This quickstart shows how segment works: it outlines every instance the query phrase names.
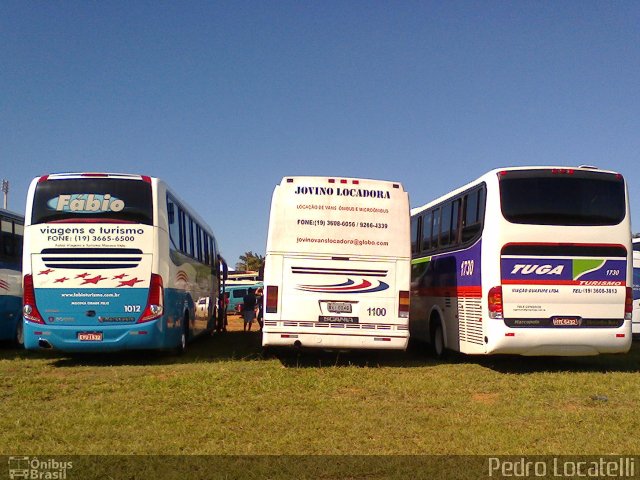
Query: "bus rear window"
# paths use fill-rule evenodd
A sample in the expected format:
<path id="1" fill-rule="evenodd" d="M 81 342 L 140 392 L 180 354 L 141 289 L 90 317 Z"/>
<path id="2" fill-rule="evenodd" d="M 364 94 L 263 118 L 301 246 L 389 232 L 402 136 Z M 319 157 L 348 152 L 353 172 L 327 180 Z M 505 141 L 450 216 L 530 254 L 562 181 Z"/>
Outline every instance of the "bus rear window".
<path id="1" fill-rule="evenodd" d="M 599 172 L 571 171 L 572 173 L 557 173 L 551 170 L 520 170 L 508 171 L 500 176 L 500 193 L 502 213 L 506 220 L 513 223 L 524 224 L 582 226 L 615 225 L 620 223 L 626 215 L 624 181 L 620 175 Z"/>
<path id="2" fill-rule="evenodd" d="M 76 179 L 50 180 L 38 183 L 35 191 L 31 224 L 54 222 L 82 222 L 86 220 L 112 222 L 140 223 L 149 225 L 153 225 L 153 204 L 150 184 L 139 180 L 112 178 L 82 178 Z"/>

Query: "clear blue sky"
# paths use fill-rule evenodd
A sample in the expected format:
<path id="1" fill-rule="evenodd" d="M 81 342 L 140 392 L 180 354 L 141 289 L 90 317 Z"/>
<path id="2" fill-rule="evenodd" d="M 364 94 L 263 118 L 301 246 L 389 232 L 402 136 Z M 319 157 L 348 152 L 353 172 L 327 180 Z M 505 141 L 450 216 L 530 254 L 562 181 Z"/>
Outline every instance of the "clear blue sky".
<path id="1" fill-rule="evenodd" d="M 140 173 L 162 177 L 213 227 L 230 266 L 248 249 L 264 255 L 270 198 L 274 186 L 284 175 L 321 175 L 377 178 L 402 182 L 410 194 L 412 206 L 418 206 L 496 167 L 527 164 L 556 165 L 591 164 L 621 172 L 629 179 L 634 231 L 640 229 L 640 186 L 636 172 L 640 164 L 640 2 L 636 1 L 286 1 L 119 1 L 97 2 L 0 1 L 0 176 L 12 182 L 8 208 L 23 213 L 27 186 L 33 176 L 60 171 L 106 171 Z"/>

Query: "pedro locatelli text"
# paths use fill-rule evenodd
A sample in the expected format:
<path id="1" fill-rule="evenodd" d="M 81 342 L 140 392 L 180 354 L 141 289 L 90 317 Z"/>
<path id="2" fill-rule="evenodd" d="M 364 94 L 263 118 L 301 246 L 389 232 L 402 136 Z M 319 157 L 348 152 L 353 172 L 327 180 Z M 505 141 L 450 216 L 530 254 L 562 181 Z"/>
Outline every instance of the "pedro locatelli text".
<path id="1" fill-rule="evenodd" d="M 616 458 L 606 457 L 583 459 L 549 458 L 532 460 L 524 457 L 516 459 L 512 458 L 506 459 L 491 456 L 488 460 L 488 477 L 523 477 L 527 478 L 536 477 L 546 477 L 550 476 L 562 478 L 635 478 L 636 469 L 634 457 L 622 457 Z"/>

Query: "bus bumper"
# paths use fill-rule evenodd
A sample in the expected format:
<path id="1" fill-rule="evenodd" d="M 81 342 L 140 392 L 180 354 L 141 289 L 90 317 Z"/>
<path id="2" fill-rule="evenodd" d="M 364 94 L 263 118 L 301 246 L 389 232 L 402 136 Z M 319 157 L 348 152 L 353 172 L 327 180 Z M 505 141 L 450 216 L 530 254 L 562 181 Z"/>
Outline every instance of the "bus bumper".
<path id="1" fill-rule="evenodd" d="M 334 350 L 368 349 L 387 350 L 406 350 L 408 343 L 408 332 L 380 332 L 375 335 L 343 335 L 332 333 L 312 333 L 288 332 L 284 331 L 269 331 L 263 330 L 262 347 L 279 347 L 302 348 Z"/>
<path id="2" fill-rule="evenodd" d="M 118 325 L 79 326 L 40 324 L 24 321 L 24 338 L 25 348 L 31 350 L 41 350 L 54 349 L 67 352 L 95 352 L 146 349 L 159 349 L 172 348 L 173 344 L 168 345 L 166 332 L 161 329 L 162 319 L 138 324 Z M 79 340 L 79 333 L 94 333 L 101 334 L 102 340 L 96 341 Z"/>
<path id="3" fill-rule="evenodd" d="M 629 351 L 632 342 L 632 338 L 630 321 L 626 321 L 620 328 L 600 328 L 564 329 L 566 335 L 558 335 L 559 329 L 514 328 L 502 329 L 488 336 L 487 353 L 492 354 L 516 354 L 528 356 L 586 356 L 611 353 L 625 353 Z"/>

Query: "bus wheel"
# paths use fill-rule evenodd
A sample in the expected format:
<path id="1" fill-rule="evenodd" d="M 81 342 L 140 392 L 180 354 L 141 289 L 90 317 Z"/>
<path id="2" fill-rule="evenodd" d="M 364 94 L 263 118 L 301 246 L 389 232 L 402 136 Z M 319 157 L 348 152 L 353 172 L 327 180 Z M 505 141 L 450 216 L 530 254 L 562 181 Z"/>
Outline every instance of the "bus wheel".
<path id="1" fill-rule="evenodd" d="M 432 352 L 436 358 L 443 358 L 445 354 L 445 349 L 444 336 L 443 332 L 442 325 L 439 319 L 435 319 L 432 325 L 431 329 L 430 340 L 431 348 Z"/>
<path id="2" fill-rule="evenodd" d="M 178 353 L 181 354 L 185 353 L 187 348 L 187 344 L 189 339 L 189 314 L 185 313 L 183 321 L 182 329 L 179 343 L 177 349 Z"/>
<path id="3" fill-rule="evenodd" d="M 14 339 L 15 343 L 18 347 L 23 347 L 24 345 L 24 327 L 22 317 L 21 317 L 16 326 L 16 334 Z"/>

